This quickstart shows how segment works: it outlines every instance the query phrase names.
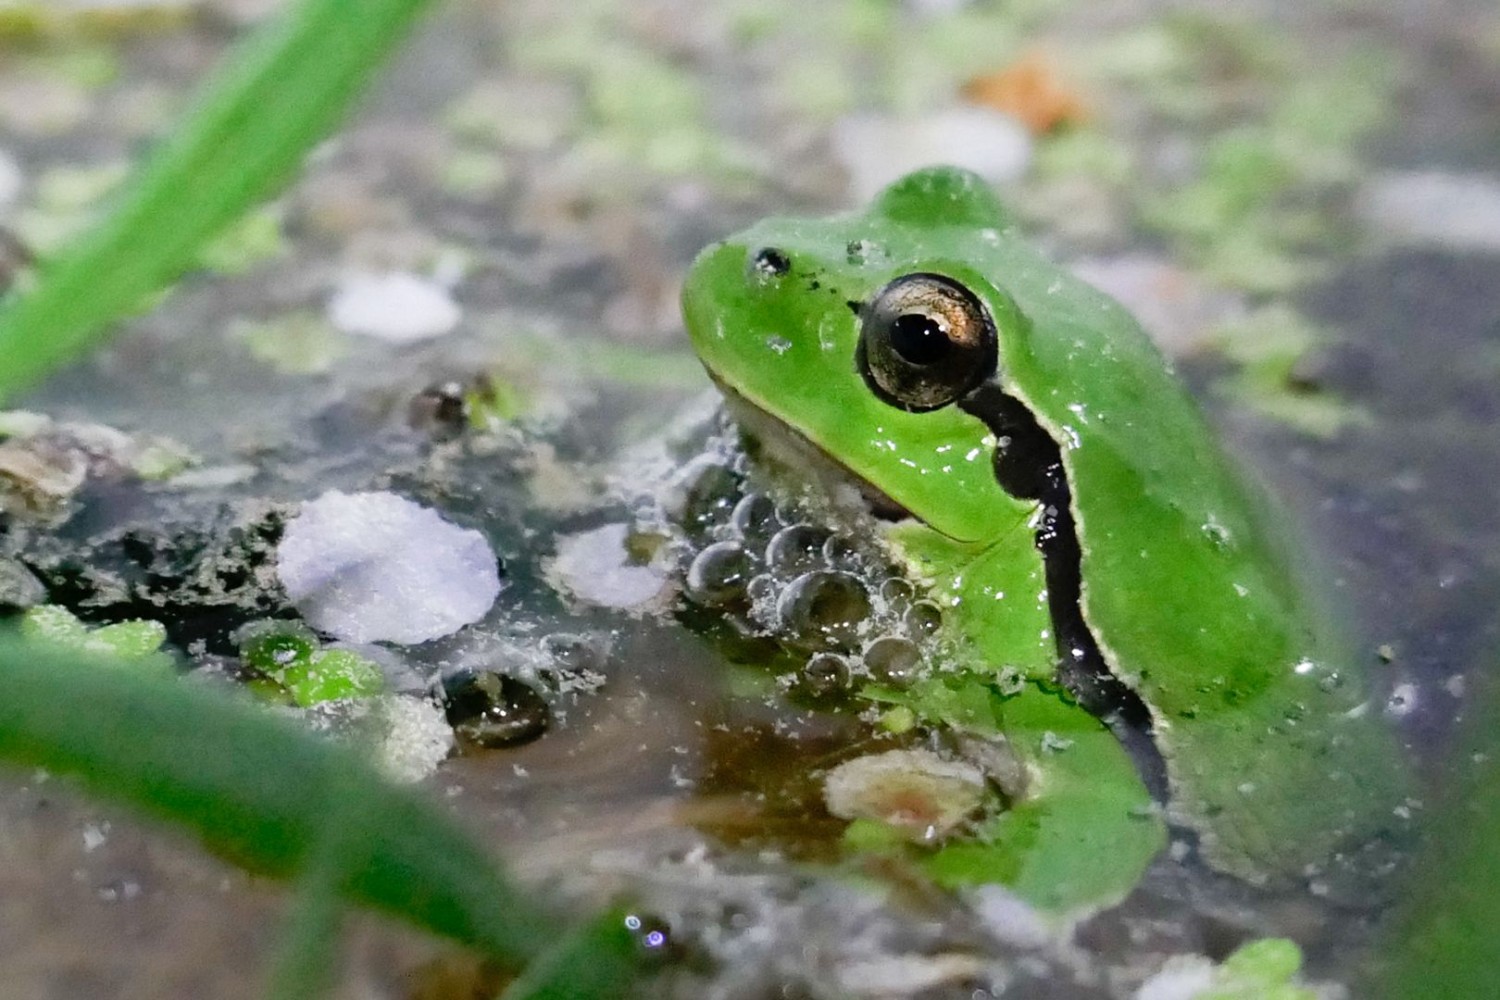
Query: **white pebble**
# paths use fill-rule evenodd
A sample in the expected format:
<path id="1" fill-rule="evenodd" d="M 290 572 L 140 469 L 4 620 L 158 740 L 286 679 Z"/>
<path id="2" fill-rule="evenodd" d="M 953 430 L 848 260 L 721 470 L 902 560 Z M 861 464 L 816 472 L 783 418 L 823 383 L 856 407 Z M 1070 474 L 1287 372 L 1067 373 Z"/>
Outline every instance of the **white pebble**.
<path id="1" fill-rule="evenodd" d="M 1435 245 L 1457 250 L 1500 250 L 1500 176 L 1476 173 L 1470 174 L 1430 170 L 1390 173 L 1368 182 L 1358 200 L 1360 212 L 1367 224 L 1398 242 L 1419 245 Z"/>
<path id="2" fill-rule="evenodd" d="M 599 528 L 561 539 L 551 570 L 557 582 L 585 602 L 605 607 L 623 609 L 640 608 L 650 603 L 663 593 L 668 583 L 667 575 L 658 566 L 633 564 L 625 545 L 629 527 L 624 524 L 610 524 Z"/>
<path id="3" fill-rule="evenodd" d="M 438 283 L 407 272 L 357 273 L 347 276 L 336 290 L 328 306 L 328 317 L 331 324 L 342 332 L 368 336 L 393 343 L 403 344 L 437 337 L 451 332 L 461 320 L 461 311 L 447 289 Z"/>
<path id="4" fill-rule="evenodd" d="M 834 154 L 849 175 L 852 195 L 862 203 L 887 185 L 917 168 L 939 165 L 950 165 L 970 169 L 993 184 L 1013 180 L 1022 176 L 1031 162 L 1033 143 L 1023 124 L 1000 112 L 978 106 L 956 106 L 916 118 L 897 119 L 869 114 L 852 115 L 835 123 L 831 138 Z"/>
<path id="5" fill-rule="evenodd" d="M 1216 968 L 1208 958 L 1196 955 L 1178 955 L 1168 959 L 1156 973 L 1142 983 L 1135 995 L 1135 1000 L 1192 1000 L 1206 993 L 1216 986 Z"/>
<path id="6" fill-rule="evenodd" d="M 1007 888 L 997 884 L 987 884 L 974 889 L 969 895 L 971 905 L 987 930 L 1000 942 L 1024 949 L 1039 949 L 1050 943 L 1055 935 L 1040 913 Z"/>
<path id="7" fill-rule="evenodd" d="M 7 209 L 19 199 L 24 183 L 24 176 L 21 168 L 12 155 L 0 148 L 0 211 Z"/>
<path id="8" fill-rule="evenodd" d="M 293 604 L 312 626 L 345 641 L 418 643 L 448 635 L 484 617 L 502 588 L 496 556 L 481 533 L 450 524 L 435 511 L 388 492 L 347 494 L 332 490 L 307 503 L 289 523 L 278 549 L 277 572 Z"/>
<path id="9" fill-rule="evenodd" d="M 379 764 L 386 775 L 398 783 L 412 783 L 427 778 L 452 751 L 454 744 L 453 733 L 441 708 L 424 698 L 386 695 L 380 699 L 380 712 L 386 727 L 386 733 L 380 744 Z"/>

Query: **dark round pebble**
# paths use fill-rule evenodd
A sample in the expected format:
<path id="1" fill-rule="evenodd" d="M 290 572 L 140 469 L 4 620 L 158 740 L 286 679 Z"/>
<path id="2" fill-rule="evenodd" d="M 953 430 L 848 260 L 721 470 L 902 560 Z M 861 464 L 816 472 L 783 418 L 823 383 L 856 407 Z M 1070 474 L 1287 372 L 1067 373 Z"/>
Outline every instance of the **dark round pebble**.
<path id="1" fill-rule="evenodd" d="M 904 685 L 913 680 L 922 660 L 920 648 L 909 639 L 897 636 L 881 636 L 865 646 L 862 657 L 866 667 L 876 679 L 891 684 Z"/>
<path id="2" fill-rule="evenodd" d="M 826 530 L 807 524 L 795 524 L 782 529 L 771 538 L 766 550 L 766 561 L 773 570 L 786 574 L 803 573 L 823 567 L 823 548 L 830 535 Z"/>
<path id="3" fill-rule="evenodd" d="M 550 725 L 550 711 L 544 699 L 528 685 L 514 678 L 489 671 L 459 673 L 444 681 L 444 705 L 446 717 L 461 745 L 490 749 L 520 745 L 540 737 Z"/>
<path id="4" fill-rule="evenodd" d="M 697 604 L 713 607 L 721 606 L 745 599 L 747 587 L 755 569 L 754 561 L 745 548 L 736 542 L 718 542 L 706 547 L 695 557 L 688 570 L 686 578 L 686 595 Z"/>
<path id="5" fill-rule="evenodd" d="M 467 428 L 470 418 L 470 409 L 464 384 L 456 381 L 448 381 L 429 385 L 411 399 L 408 410 L 408 423 L 414 429 L 427 433 L 440 440 L 448 440 L 458 436 Z"/>
<path id="6" fill-rule="evenodd" d="M 855 642 L 860 624 L 869 618 L 871 611 L 870 596 L 859 579 L 847 573 L 820 570 L 799 575 L 781 594 L 777 603 L 777 615 L 784 629 L 811 648 L 850 649 Z"/>

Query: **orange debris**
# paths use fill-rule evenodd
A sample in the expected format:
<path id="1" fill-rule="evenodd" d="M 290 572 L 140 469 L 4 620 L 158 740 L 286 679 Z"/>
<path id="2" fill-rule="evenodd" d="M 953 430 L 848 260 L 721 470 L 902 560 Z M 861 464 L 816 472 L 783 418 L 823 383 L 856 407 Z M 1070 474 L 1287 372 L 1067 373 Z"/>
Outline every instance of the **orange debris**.
<path id="1" fill-rule="evenodd" d="M 1030 53 L 1004 69 L 970 79 L 961 90 L 963 96 L 974 103 L 989 106 L 1013 116 L 1034 133 L 1043 134 L 1068 124 L 1073 124 L 1088 118 L 1088 110 L 1081 96 L 1061 80 L 1053 64 L 1041 53 Z"/>

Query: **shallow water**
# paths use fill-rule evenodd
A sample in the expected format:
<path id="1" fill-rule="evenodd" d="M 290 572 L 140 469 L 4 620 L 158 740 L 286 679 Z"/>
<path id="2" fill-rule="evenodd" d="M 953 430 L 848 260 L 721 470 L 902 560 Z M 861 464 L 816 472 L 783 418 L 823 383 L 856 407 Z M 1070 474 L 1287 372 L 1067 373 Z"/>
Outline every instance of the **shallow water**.
<path id="1" fill-rule="evenodd" d="M 1405 702 L 1396 723 L 1430 782 L 1449 781 L 1448 737 L 1500 656 L 1500 319 L 1500 247 L 1443 235 L 1415 237 L 1395 219 L 1361 216 L 1362 197 L 1390 171 L 1465 171 L 1500 189 L 1500 17 L 1478 0 L 1467 4 L 1113 4 L 1032 3 L 990 23 L 992 47 L 923 35 L 952 54 L 923 58 L 901 33 L 826 11 L 746 3 L 590 5 L 565 18 L 543 3 L 451 3 L 418 34 L 365 109 L 281 202 L 280 248 L 232 273 L 199 273 L 102 351 L 17 402 L 25 408 L 171 438 L 241 477 L 228 485 L 147 485 L 96 476 L 57 530 L 0 522 L 0 551 L 51 569 L 52 596 L 99 620 L 146 612 L 107 587 L 104 573 L 140 572 L 139 539 L 170 564 L 199 544 L 326 489 L 396 489 L 484 530 L 505 562 L 509 587 L 480 629 L 406 653 L 418 667 L 478 662 L 551 633 L 608 637 L 601 692 L 559 697 L 547 736 L 517 748 L 452 758 L 427 783 L 523 875 L 577 901 L 624 889 L 694 928 L 683 937 L 726 962 L 659 985 L 680 995 L 754 996 L 785 983 L 816 997 L 848 985 L 837 973 L 893 955 L 989 954 L 1000 961 L 1027 949 L 991 938 L 969 908 L 909 884 L 882 900 L 788 860 L 824 858 L 838 831 L 807 778 L 851 752 L 888 743 L 854 718 L 797 707 L 668 613 L 629 614 L 570 601 L 547 571 L 560 538 L 631 520 L 660 467 L 631 463 L 669 422 L 693 422 L 711 388 L 688 351 L 675 311 L 676 282 L 698 247 L 767 213 L 829 211 L 851 204 L 831 126 L 851 110 L 947 108 L 958 83 L 1038 47 L 1085 96 L 1104 154 L 1134 157 L 1126 176 L 1047 161 L 1003 188 L 1050 253 L 1094 264 L 1161 337 L 1232 449 L 1270 483 L 1327 559 L 1377 685 Z M 69 794 L 58 779 L 6 774 L 0 795 L 0 963 L 15 997 L 253 996 L 276 934 L 281 894 L 205 860 L 188 844 Z M 227 2 L 170 27 L 0 47 L 0 149 L 19 164 L 26 182 L 0 221 L 38 242 L 69 218 L 64 168 L 109 166 L 163 125 L 230 36 Z M 1080 930 L 1080 951 L 1037 958 L 1007 995 L 1124 995 L 1167 953 L 1224 954 L 1247 935 L 1290 934 L 1305 946 L 1314 980 L 1358 981 L 1376 913 L 1257 895 L 1225 878 L 1162 861 L 1130 903 Z M 1302 227 L 1292 280 L 1267 283 L 1278 262 L 1268 250 L 1222 263 L 1219 244 L 1145 196 L 1185 185 L 1213 141 L 1276 116 L 1301 79 L 1362 53 L 1385 71 L 1351 70 L 1329 93 L 1377 92 L 1375 110 L 1330 103 L 1331 117 L 1369 115 L 1369 125 L 1260 201 L 1252 214 Z M 449 279 L 463 318 L 453 333 L 404 348 L 330 329 L 324 310 L 347 271 L 389 269 Z M 339 996 L 458 996 L 474 973 L 448 950 L 395 928 L 359 920 Z M 411 415 L 412 399 L 433 383 L 485 373 L 516 393 L 516 422 L 453 442 Z M 224 655 L 240 621 L 284 609 L 274 593 L 230 589 L 221 601 L 165 611 L 177 643 Z M 1267 303 L 1284 304 L 1319 332 L 1278 379 L 1248 379 Z M 1121 263 L 1145 258 L 1151 278 L 1131 283 Z"/>

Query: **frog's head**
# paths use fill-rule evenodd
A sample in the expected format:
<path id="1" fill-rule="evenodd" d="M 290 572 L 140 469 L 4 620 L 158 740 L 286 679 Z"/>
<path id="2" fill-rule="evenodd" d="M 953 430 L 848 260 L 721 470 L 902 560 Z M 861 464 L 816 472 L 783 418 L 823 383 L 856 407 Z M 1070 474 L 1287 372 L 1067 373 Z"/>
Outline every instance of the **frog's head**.
<path id="1" fill-rule="evenodd" d="M 756 417 L 751 433 L 765 433 L 766 424 L 793 431 L 876 492 L 942 533 L 968 542 L 989 538 L 1024 517 L 1025 508 L 1001 491 L 992 469 L 995 442 L 984 423 L 957 405 L 995 375 L 1003 359 L 1003 335 L 1025 321 L 1008 296 L 985 276 L 987 255 L 1008 223 L 1001 205 L 981 179 L 965 171 L 938 167 L 909 175 L 885 190 L 868 211 L 822 220 L 769 219 L 703 252 L 688 275 L 683 298 L 687 327 L 700 358 L 729 398 Z"/>

